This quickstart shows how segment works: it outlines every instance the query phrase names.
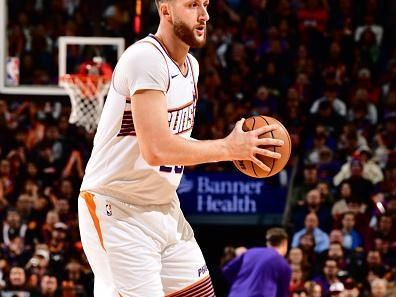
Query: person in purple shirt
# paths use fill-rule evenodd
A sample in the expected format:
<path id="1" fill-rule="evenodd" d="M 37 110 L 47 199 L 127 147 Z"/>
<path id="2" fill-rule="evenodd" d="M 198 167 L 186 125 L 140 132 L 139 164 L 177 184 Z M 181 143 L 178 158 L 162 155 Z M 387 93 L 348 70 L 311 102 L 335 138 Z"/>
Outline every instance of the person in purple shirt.
<path id="1" fill-rule="evenodd" d="M 289 297 L 289 285 L 291 278 L 291 269 L 284 257 L 286 255 L 288 247 L 288 236 L 284 229 L 278 228 L 270 228 L 266 234 L 266 242 L 268 247 L 261 247 L 248 249 L 245 253 L 231 260 L 222 267 L 222 272 L 224 277 L 231 285 L 228 297 Z"/>

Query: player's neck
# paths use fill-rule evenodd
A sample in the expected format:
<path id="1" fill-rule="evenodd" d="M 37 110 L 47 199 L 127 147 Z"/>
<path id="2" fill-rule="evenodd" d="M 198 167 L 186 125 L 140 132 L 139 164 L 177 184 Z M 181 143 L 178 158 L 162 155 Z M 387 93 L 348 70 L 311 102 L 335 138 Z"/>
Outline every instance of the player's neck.
<path id="1" fill-rule="evenodd" d="M 281 246 L 276 247 L 272 246 L 267 246 L 271 248 L 272 248 L 277 252 L 283 257 L 286 255 L 287 251 L 287 245 L 285 246 L 279 245 Z"/>
<path id="2" fill-rule="evenodd" d="M 189 49 L 189 46 L 187 45 L 178 38 L 173 34 L 164 34 L 164 33 L 161 29 L 157 29 L 159 30 L 155 33 L 155 36 L 162 44 L 165 48 L 171 58 L 179 65 L 180 69 L 182 69 L 185 65 L 186 57 L 188 53 Z"/>

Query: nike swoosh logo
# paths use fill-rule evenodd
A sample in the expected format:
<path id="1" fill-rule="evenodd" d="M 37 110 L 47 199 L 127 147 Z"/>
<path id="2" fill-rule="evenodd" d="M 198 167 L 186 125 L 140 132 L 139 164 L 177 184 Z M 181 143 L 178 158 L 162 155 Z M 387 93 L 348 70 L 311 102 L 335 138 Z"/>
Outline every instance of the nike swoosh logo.
<path id="1" fill-rule="evenodd" d="M 175 74 L 177 75 L 171 75 L 172 80 L 173 79 L 179 75 L 180 74 Z"/>

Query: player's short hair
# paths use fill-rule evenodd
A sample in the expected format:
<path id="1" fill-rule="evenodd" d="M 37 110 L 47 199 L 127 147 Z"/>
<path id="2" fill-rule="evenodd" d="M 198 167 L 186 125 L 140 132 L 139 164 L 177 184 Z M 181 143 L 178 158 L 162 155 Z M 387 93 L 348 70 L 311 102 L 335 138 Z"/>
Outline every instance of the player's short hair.
<path id="1" fill-rule="evenodd" d="M 275 227 L 277 228 L 272 228 L 267 231 L 266 234 L 266 241 L 268 246 L 275 247 L 279 247 L 282 243 L 283 241 L 288 240 L 288 235 L 286 231 L 282 228 Z"/>

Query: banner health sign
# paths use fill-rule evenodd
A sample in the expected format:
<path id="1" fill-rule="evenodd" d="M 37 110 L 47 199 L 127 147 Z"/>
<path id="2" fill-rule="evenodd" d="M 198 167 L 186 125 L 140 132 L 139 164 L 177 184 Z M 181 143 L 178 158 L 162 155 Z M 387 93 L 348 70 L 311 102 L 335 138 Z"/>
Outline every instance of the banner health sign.
<path id="1" fill-rule="evenodd" d="M 243 175 L 222 173 L 190 173 L 184 175 L 178 190 L 182 209 L 186 216 L 193 219 L 192 223 L 215 223 L 256 224 L 260 223 L 277 224 L 279 222 L 284 210 L 287 192 L 286 188 L 269 184 L 263 179 L 254 179 Z"/>

